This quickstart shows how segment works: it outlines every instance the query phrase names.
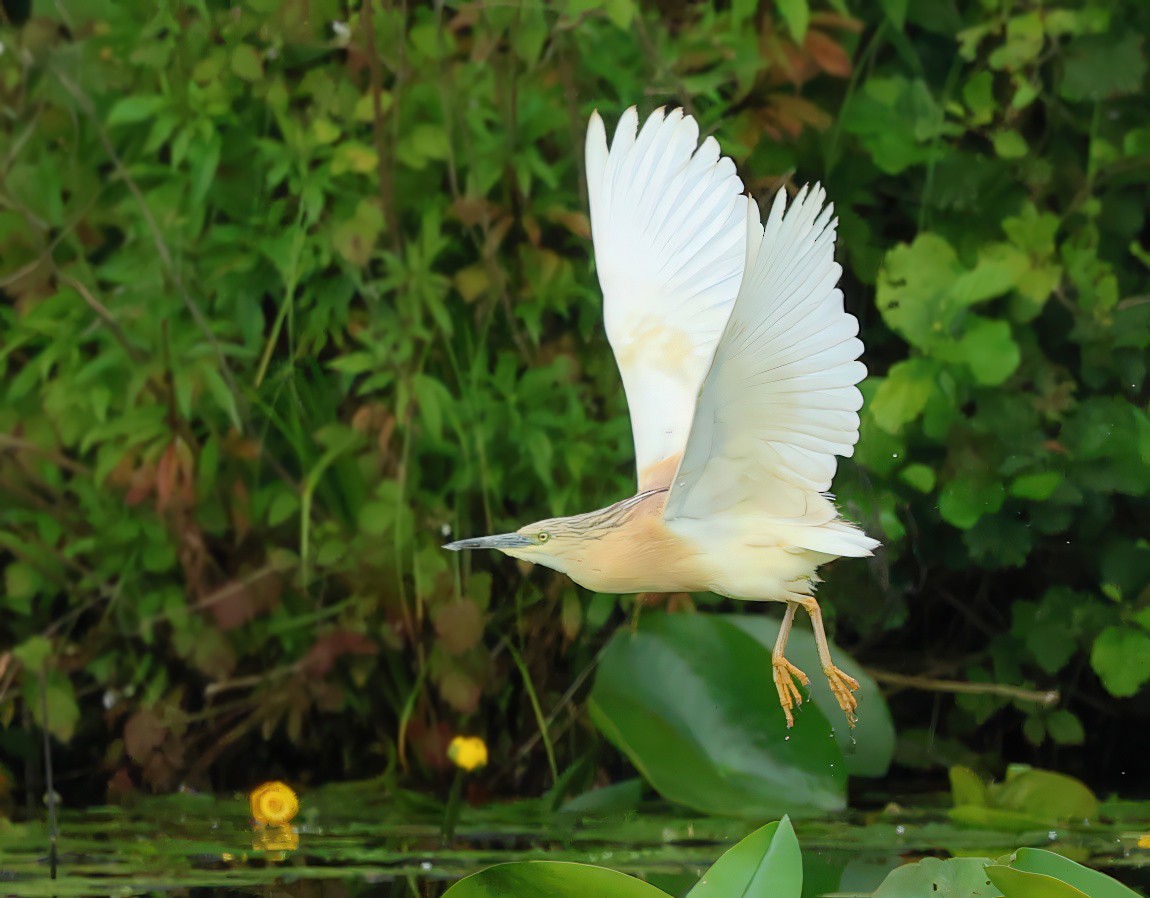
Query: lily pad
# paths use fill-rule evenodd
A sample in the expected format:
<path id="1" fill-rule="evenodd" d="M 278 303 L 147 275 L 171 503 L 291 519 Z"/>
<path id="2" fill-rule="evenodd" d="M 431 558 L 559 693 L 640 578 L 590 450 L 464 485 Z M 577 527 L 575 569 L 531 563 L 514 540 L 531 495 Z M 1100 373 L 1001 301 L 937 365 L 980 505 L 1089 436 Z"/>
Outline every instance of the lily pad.
<path id="1" fill-rule="evenodd" d="M 788 731 L 772 677 L 769 652 L 755 639 L 728 619 L 713 615 L 647 615 L 636 633 L 622 629 L 604 651 L 589 704 L 592 720 L 663 797 L 699 810 L 760 820 L 788 813 L 840 810 L 845 804 L 846 764 L 817 703 L 805 709 L 800 722 Z"/>
<path id="2" fill-rule="evenodd" d="M 1097 819 L 1099 808 L 1098 800 L 1086 785 L 1074 778 L 1060 773 L 1032 768 L 1025 765 L 1011 765 L 1003 783 L 984 783 L 973 771 L 961 766 L 952 767 L 950 774 L 954 807 L 950 813 L 952 819 L 961 824 L 1010 831 L 1022 831 L 1046 827 L 1061 822 Z"/>
<path id="3" fill-rule="evenodd" d="M 1021 871 L 1008 866 L 991 864 L 985 867 L 985 874 L 1002 892 L 1004 898 L 1089 898 L 1082 891 L 1052 876 Z"/>
<path id="4" fill-rule="evenodd" d="M 688 894 L 686 898 L 800 898 L 803 884 L 803 864 L 799 844 L 789 819 L 785 816 L 781 821 L 764 826 L 724 853 Z"/>
<path id="5" fill-rule="evenodd" d="M 1028 873 L 1049 875 L 1074 887 L 1091 898 L 1138 898 L 1137 893 L 1111 877 L 1099 871 L 1091 869 L 1053 852 L 1034 848 L 1021 848 L 1014 853 L 1010 866 L 1014 869 Z"/>
<path id="6" fill-rule="evenodd" d="M 466 878 L 455 884 L 445 893 L 444 898 L 586 898 L 591 895 L 606 898 L 666 898 L 666 893 L 643 881 L 610 869 L 585 864 L 545 861 L 528 861 L 495 865 Z"/>
<path id="7" fill-rule="evenodd" d="M 986 866 L 990 861 L 985 858 L 956 858 L 944 860 L 935 858 L 927 858 L 915 863 L 909 864 L 892 871 L 873 894 L 872 898 L 956 898 L 1001 898 L 1002 893 L 990 880 L 986 873 Z"/>

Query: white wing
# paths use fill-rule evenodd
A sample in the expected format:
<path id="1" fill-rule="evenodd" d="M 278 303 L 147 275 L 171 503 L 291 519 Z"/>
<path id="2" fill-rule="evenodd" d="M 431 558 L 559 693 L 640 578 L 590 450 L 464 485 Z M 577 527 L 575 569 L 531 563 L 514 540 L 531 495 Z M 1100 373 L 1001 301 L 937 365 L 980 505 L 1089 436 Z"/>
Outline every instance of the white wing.
<path id="1" fill-rule="evenodd" d="M 603 292 L 606 329 L 621 373 L 630 410 L 640 491 L 668 484 L 685 446 L 698 392 L 738 291 L 746 245 L 743 186 L 730 159 L 721 158 L 717 141 L 708 137 L 699 147 L 696 121 L 678 109 L 665 116 L 661 109 L 652 114 L 637 135 L 637 112 L 633 107 L 622 115 L 609 151 L 602 119 L 593 113 L 588 128 L 586 158 L 593 238 L 598 275 Z"/>
<path id="2" fill-rule="evenodd" d="M 836 223 L 831 205 L 823 209 L 824 191 L 818 187 L 801 190 L 785 217 L 785 190 L 777 193 L 764 230 L 754 200 L 748 200 L 746 273 L 701 391 L 687 445 L 666 506 L 665 518 L 701 518 L 716 514 L 743 514 L 771 523 L 772 533 L 784 533 L 791 545 L 842 555 L 866 555 L 877 543 L 837 517 L 837 511 L 823 492 L 829 488 L 836 469 L 836 455 L 850 456 L 857 441 L 862 396 L 856 385 L 866 376 L 856 318 L 844 311 L 842 292 L 835 286 L 842 272 L 833 257 Z"/>

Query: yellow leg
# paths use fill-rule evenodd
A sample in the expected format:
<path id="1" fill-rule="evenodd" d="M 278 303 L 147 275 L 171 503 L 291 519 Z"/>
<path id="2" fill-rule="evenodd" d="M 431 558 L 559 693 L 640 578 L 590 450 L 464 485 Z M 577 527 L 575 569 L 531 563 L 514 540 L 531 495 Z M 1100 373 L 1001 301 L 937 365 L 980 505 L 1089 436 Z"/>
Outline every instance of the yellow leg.
<path id="1" fill-rule="evenodd" d="M 802 704 L 802 697 L 795 682 L 796 678 L 804 686 L 809 685 L 809 679 L 806 674 L 786 659 L 784 653 L 798 605 L 793 602 L 788 602 L 772 654 L 773 675 L 780 702 L 786 718 L 788 729 L 794 725 L 792 710 Z"/>
<path id="2" fill-rule="evenodd" d="M 847 718 L 849 724 L 853 728 L 857 721 L 856 713 L 858 702 L 853 693 L 859 689 L 859 682 L 835 666 L 832 660 L 823 622 L 821 609 L 814 597 L 794 595 L 792 600 L 803 605 L 810 616 L 818 653 L 824 672 L 828 680 L 831 690 Z"/>

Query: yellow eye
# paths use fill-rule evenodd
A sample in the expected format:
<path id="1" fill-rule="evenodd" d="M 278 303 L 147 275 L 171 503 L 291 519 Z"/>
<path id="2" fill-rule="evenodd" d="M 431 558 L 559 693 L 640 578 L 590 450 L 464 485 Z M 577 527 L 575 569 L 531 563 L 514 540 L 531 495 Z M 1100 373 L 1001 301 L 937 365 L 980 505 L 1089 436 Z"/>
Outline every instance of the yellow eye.
<path id="1" fill-rule="evenodd" d="M 545 531 L 541 531 L 537 537 L 539 542 L 543 543 L 547 542 L 550 538 L 550 534 Z"/>

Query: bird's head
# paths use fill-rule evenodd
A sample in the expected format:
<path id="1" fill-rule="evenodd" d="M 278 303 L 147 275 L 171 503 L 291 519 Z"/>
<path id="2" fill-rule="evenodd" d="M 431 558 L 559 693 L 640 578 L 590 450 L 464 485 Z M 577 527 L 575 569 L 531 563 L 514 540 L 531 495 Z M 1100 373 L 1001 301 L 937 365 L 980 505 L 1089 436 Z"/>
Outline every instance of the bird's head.
<path id="1" fill-rule="evenodd" d="M 527 525 L 514 532 L 460 540 L 446 544 L 442 547 L 454 551 L 477 549 L 496 549 L 510 556 L 554 569 L 563 573 L 569 573 L 571 568 L 582 556 L 587 540 L 594 539 L 595 524 L 586 514 L 571 518 L 560 518 L 548 519 Z"/>

